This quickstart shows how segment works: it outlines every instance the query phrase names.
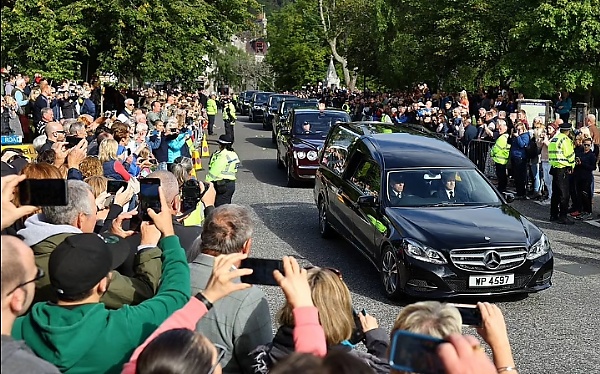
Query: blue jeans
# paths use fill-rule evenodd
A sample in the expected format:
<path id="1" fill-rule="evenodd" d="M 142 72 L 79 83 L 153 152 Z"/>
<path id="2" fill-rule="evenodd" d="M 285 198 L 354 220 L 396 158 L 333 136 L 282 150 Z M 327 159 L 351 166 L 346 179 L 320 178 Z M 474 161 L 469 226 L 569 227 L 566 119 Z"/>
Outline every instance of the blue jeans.
<path id="1" fill-rule="evenodd" d="M 544 183 L 548 192 L 548 198 L 551 199 L 552 197 L 552 180 L 553 176 L 551 175 L 550 174 L 550 165 L 548 161 L 542 161 L 541 165 L 542 165 Z"/>
<path id="2" fill-rule="evenodd" d="M 531 172 L 533 176 L 533 190 L 536 194 L 541 192 L 542 183 L 541 185 L 540 174 L 540 167 L 539 169 L 540 164 L 538 163 L 533 163 L 533 161 L 530 165 Z"/>

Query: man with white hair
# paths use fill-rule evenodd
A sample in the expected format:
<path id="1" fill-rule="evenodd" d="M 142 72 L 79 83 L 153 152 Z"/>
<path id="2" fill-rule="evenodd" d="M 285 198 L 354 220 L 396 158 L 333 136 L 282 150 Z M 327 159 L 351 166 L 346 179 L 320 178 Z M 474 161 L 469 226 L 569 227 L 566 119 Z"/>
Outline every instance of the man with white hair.
<path id="1" fill-rule="evenodd" d="M 132 124 L 134 119 L 133 114 L 134 108 L 134 100 L 130 98 L 129 98 L 125 100 L 125 107 L 123 111 L 118 115 L 117 120 L 121 121 L 122 123 L 129 124 L 127 125 Z"/>
<path id="2" fill-rule="evenodd" d="M 26 81 L 22 78 L 18 78 L 15 83 L 15 86 L 11 93 L 11 95 L 15 100 L 18 106 L 17 112 L 25 141 L 28 142 L 32 140 L 32 136 L 31 131 L 29 127 L 29 120 L 28 115 L 30 111 L 30 105 L 28 96 L 24 92 L 26 85 Z"/>

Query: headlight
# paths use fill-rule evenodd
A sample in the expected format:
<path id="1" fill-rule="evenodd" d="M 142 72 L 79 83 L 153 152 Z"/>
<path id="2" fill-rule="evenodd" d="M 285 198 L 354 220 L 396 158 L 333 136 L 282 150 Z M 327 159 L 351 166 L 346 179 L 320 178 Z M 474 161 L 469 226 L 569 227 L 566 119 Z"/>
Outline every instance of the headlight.
<path id="1" fill-rule="evenodd" d="M 303 151 L 298 151 L 300 152 L 295 152 L 295 156 L 299 159 L 303 159 L 306 158 L 306 153 Z"/>
<path id="2" fill-rule="evenodd" d="M 262 107 L 260 106 L 254 105 L 253 108 L 257 110 L 262 109 Z"/>
<path id="3" fill-rule="evenodd" d="M 405 253 L 411 257 L 422 261 L 431 263 L 436 264 L 446 264 L 447 262 L 442 253 L 426 246 L 413 239 L 405 239 L 403 244 Z"/>
<path id="4" fill-rule="evenodd" d="M 317 160 L 318 156 L 318 153 L 315 151 L 309 151 L 307 154 L 307 156 L 308 160 L 313 161 Z"/>
<path id="5" fill-rule="evenodd" d="M 542 234 L 541 238 L 534 244 L 530 248 L 526 258 L 529 260 L 533 260 L 543 255 L 544 255 L 550 251 L 550 243 L 546 235 Z"/>

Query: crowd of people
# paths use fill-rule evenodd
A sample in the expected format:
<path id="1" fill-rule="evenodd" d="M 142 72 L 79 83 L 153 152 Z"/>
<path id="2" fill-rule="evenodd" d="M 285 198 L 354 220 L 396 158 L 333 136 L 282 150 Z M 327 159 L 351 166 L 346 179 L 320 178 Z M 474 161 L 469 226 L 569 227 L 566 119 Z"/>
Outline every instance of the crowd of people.
<path id="1" fill-rule="evenodd" d="M 137 232 L 126 226 L 136 213 L 127 211 L 120 213 L 113 221 L 100 224 L 92 186 L 78 180 L 68 180 L 68 206 L 20 206 L 13 191 L 28 175 L 9 175 L 2 178 L 2 369 L 12 373 L 54 372 L 137 373 L 306 373 L 396 373 L 388 362 L 390 337 L 400 330 L 447 339 L 437 351 L 447 373 L 476 373 L 516 372 L 503 315 L 498 307 L 487 303 L 477 304 L 483 320 L 477 331 L 493 352 L 493 361 L 488 358 L 477 339 L 462 335 L 462 316 L 454 306 L 437 302 L 419 302 L 402 309 L 390 333 L 378 327 L 376 318 L 366 313 L 354 314 L 350 292 L 339 271 L 329 268 L 301 268 L 293 257 L 283 257 L 284 270 L 272 274 L 287 299 L 278 314 L 278 331 L 273 337 L 269 301 L 257 286 L 239 282 L 240 277 L 251 274 L 253 269 L 239 268 L 240 262 L 251 255 L 255 221 L 249 208 L 229 203 L 214 209 L 215 192 L 212 185 L 204 186 L 203 205 L 207 214 L 202 226 L 192 229 L 178 224 L 173 208 L 178 193 L 176 176 L 167 171 L 155 171 L 152 176 L 160 179 L 161 212 L 148 209 L 152 222 L 143 221 Z M 43 166 L 48 176 L 59 178 L 59 169 L 49 164 Z M 24 227 L 11 236 L 10 231 L 23 218 Z M 365 344 L 367 352 L 354 348 L 359 341 Z M 119 193 L 117 205 L 128 200 Z"/>
<path id="2" fill-rule="evenodd" d="M 38 155 L 31 161 L 15 148 L 2 151 L 2 369 L 12 373 L 229 373 L 395 373 L 390 344 L 399 330 L 444 339 L 435 352 L 446 373 L 517 373 L 503 316 L 497 305 L 477 303 L 482 322 L 477 331 L 494 353 L 490 360 L 475 337 L 462 335 L 463 320 L 456 306 L 428 300 L 406 306 L 398 315 L 391 332 L 379 328 L 376 317 L 354 309 L 350 292 L 339 270 L 323 267 L 301 268 L 293 257 L 283 257 L 284 270 L 272 274 L 287 299 L 283 306 L 270 305 L 262 289 L 239 280 L 253 270 L 240 268 L 241 261 L 252 255 L 254 219 L 249 208 L 231 203 L 239 159 L 232 147 L 235 112 L 227 97 L 147 91 L 142 95 L 120 95 L 124 107 L 100 112 L 93 98 L 94 109 L 79 96 L 95 97 L 97 82 L 79 87 L 67 82 L 57 88 L 38 76 L 31 90 L 40 92 L 33 101 L 27 91 L 26 77 L 16 77 L 14 99 L 18 106 L 27 98 L 30 109 L 15 112 L 20 126 L 8 126 L 16 133 L 30 134 Z M 18 185 L 26 179 L 64 179 L 68 203 L 63 206 L 21 206 Z M 220 148 L 210 160 L 206 183 L 198 182 L 193 157 L 202 129 L 213 135 L 219 105 L 230 128 L 218 140 Z M 383 95 L 377 99 L 354 98 L 354 115 L 363 119 L 399 121 L 403 114 L 392 110 L 400 98 Z M 160 210 L 140 211 L 140 179 L 159 179 Z M 462 113 L 471 107 L 462 94 L 459 101 L 452 101 L 446 113 L 458 113 L 465 133 L 471 132 Z M 582 137 L 583 153 L 579 152 L 579 164 L 588 163 L 591 140 Z M 413 112 L 424 119 L 434 106 L 427 100 Z M 515 122 L 516 135 L 512 144 L 526 142 L 520 138 L 528 129 Z M 501 117 L 484 134 L 504 133 Z M 271 309 L 278 308 L 277 331 L 272 333 Z M 109 192 L 108 183 L 123 182 L 118 190 Z M 559 198 L 562 218 L 564 194 Z M 581 211 L 589 208 L 582 199 Z M 139 219 L 147 213 L 151 220 Z"/>

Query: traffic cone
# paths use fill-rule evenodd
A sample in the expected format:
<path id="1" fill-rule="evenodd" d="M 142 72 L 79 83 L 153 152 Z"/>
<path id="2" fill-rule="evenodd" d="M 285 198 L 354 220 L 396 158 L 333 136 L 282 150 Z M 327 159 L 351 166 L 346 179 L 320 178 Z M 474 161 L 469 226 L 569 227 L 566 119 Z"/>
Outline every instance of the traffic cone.
<path id="1" fill-rule="evenodd" d="M 200 152 L 196 150 L 195 149 L 192 153 L 193 162 L 194 166 L 193 170 L 197 172 L 198 171 L 203 170 L 203 169 L 201 161 Z"/>
<path id="2" fill-rule="evenodd" d="M 208 145 L 206 138 L 206 134 L 203 135 L 202 144 L 202 157 L 210 157 L 210 153 Z"/>

